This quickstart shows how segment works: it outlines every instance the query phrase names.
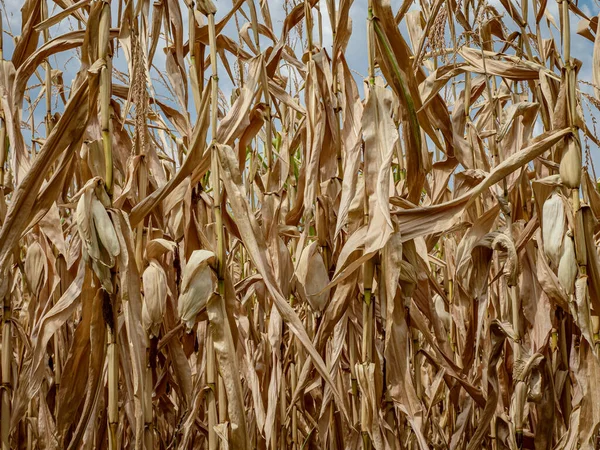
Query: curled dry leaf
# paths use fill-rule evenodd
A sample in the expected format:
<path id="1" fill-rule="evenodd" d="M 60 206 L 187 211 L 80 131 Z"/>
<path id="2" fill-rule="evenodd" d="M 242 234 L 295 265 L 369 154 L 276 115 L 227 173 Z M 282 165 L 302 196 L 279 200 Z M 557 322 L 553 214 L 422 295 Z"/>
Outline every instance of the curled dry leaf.
<path id="1" fill-rule="evenodd" d="M 166 239 L 160 238 L 149 240 L 146 246 L 146 259 L 150 261 L 153 260 L 157 260 L 167 252 L 173 251 L 178 247 L 175 243 Z"/>

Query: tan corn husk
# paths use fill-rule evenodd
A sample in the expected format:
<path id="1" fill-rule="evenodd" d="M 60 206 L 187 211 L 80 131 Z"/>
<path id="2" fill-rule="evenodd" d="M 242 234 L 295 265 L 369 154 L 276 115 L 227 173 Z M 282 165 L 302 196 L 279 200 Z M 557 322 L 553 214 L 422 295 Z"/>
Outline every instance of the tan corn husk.
<path id="1" fill-rule="evenodd" d="M 558 267 L 558 279 L 561 285 L 567 294 L 570 295 L 574 293 L 574 286 L 578 271 L 577 261 L 575 253 L 575 246 L 573 240 L 572 234 L 570 231 L 565 237 L 563 243 L 563 248 L 562 253 Z"/>
<path id="2" fill-rule="evenodd" d="M 33 295 L 37 295 L 43 285 L 48 269 L 46 256 L 41 246 L 38 242 L 35 242 L 28 248 L 24 263 L 25 276 Z"/>
<path id="3" fill-rule="evenodd" d="M 582 160 L 581 147 L 579 143 L 576 139 L 571 137 L 567 139 L 567 144 L 565 153 L 562 158 L 560 164 L 560 175 L 562 183 L 568 188 L 575 189 L 579 187 L 581 182 L 581 170 Z"/>
<path id="4" fill-rule="evenodd" d="M 149 266 L 144 270 L 142 278 L 143 279 L 144 299 L 142 310 L 142 318 L 145 330 L 148 332 L 150 338 L 159 336 L 159 330 L 164 318 L 168 291 L 167 282 L 167 277 L 163 268 L 157 261 L 151 260 Z"/>
<path id="5" fill-rule="evenodd" d="M 328 299 L 328 292 L 322 292 L 329 282 L 326 268 L 321 255 L 318 251 L 318 246 L 317 242 L 313 242 L 312 244 L 304 248 L 301 255 L 296 269 L 295 276 L 297 280 L 296 288 L 298 293 L 302 299 L 310 304 L 313 311 L 320 315 L 326 306 Z"/>
<path id="6" fill-rule="evenodd" d="M 558 193 L 555 192 L 544 202 L 542 216 L 542 232 L 544 248 L 545 253 L 555 266 L 558 266 L 560 259 L 563 239 L 565 232 L 565 214 L 563 202 Z"/>
<path id="7" fill-rule="evenodd" d="M 182 276 L 181 291 L 178 303 L 178 314 L 183 323 L 190 329 L 194 324 L 197 314 L 206 307 L 206 303 L 213 293 L 215 289 L 215 276 L 213 270 L 209 264 L 214 261 L 214 254 L 206 250 L 196 250 L 192 254 L 186 265 Z"/>

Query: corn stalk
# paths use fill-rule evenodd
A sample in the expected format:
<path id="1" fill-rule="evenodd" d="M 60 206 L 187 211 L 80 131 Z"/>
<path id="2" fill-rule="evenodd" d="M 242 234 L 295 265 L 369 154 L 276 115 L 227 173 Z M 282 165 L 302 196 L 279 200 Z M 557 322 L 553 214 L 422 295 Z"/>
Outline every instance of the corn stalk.
<path id="1" fill-rule="evenodd" d="M 110 46 L 111 7 L 109 2 L 103 2 L 100 18 L 98 40 L 98 53 L 103 62 L 100 72 L 100 108 L 102 141 L 105 161 L 105 186 L 109 196 L 112 196 L 113 188 L 113 166 L 112 143 L 111 107 L 110 103 L 112 94 L 112 58 Z M 116 295 L 111 295 L 105 292 L 104 299 L 104 307 L 107 330 L 108 388 L 108 404 L 107 412 L 109 439 L 109 446 L 111 450 L 118 448 L 117 435 L 119 416 L 118 400 L 119 384 L 119 359 L 117 339 L 117 318 Z M 116 274 L 113 269 L 111 273 L 113 291 L 116 286 Z"/>

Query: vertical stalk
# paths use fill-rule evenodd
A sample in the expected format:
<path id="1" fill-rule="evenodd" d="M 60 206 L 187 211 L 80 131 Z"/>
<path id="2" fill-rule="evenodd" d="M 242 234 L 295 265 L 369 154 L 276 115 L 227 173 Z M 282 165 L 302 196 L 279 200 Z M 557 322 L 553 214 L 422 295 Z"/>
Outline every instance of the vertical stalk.
<path id="1" fill-rule="evenodd" d="M 337 160 L 337 176 L 341 182 L 343 178 L 343 166 L 341 138 L 341 122 L 342 120 L 339 94 L 340 94 L 338 83 L 338 67 L 332 66 L 332 91 L 335 99 L 334 102 L 334 109 L 336 118 L 336 122 L 335 124 L 338 138 L 335 143 Z M 332 0 L 331 3 L 329 12 L 330 16 L 330 22 L 332 33 L 332 46 L 335 48 L 336 37 L 337 33 L 337 21 L 336 0 Z M 332 63 L 338 61 L 338 55 L 332 54 Z"/>
<path id="2" fill-rule="evenodd" d="M 46 59 L 44 63 L 45 77 L 45 100 L 46 112 L 45 119 L 46 137 L 49 135 L 53 128 L 52 111 L 52 90 L 51 67 L 48 59 Z M 48 8 L 46 0 L 41 1 L 41 19 L 44 20 L 48 18 Z M 50 40 L 48 27 L 43 30 L 44 43 L 46 43 Z"/>
<path id="3" fill-rule="evenodd" d="M 217 424 L 217 412 L 215 396 L 216 386 L 216 372 L 214 346 L 212 337 L 209 327 L 206 331 L 207 335 L 206 354 L 207 359 L 206 368 L 206 381 L 208 389 L 206 394 L 207 398 L 208 420 L 208 450 L 214 450 L 218 449 L 218 437 L 214 429 Z"/>
<path id="4" fill-rule="evenodd" d="M 142 274 L 144 267 L 143 259 L 144 245 L 144 222 L 143 220 L 137 225 L 136 236 L 136 264 L 140 275 Z M 138 201 L 140 202 L 147 196 L 147 177 L 145 159 L 143 155 L 139 166 L 138 177 Z"/>
<path id="5" fill-rule="evenodd" d="M 595 315 L 591 318 L 592 323 L 593 337 L 594 341 L 594 345 L 597 351 L 600 351 L 600 317 L 599 317 Z"/>
<path id="6" fill-rule="evenodd" d="M 313 24 L 312 11 L 311 4 L 309 0 L 305 0 L 304 3 L 305 11 L 305 15 L 307 35 L 307 47 L 309 54 L 309 58 L 312 54 L 313 44 Z"/>
<path id="7" fill-rule="evenodd" d="M 372 300 L 372 293 L 373 271 L 374 267 L 372 262 L 368 262 L 364 264 L 363 275 L 364 290 L 363 301 L 363 336 L 361 353 L 363 364 L 367 364 L 371 363 L 372 359 L 374 304 Z M 361 398 L 361 429 L 364 449 L 371 449 L 371 442 L 366 425 L 368 410 L 367 400 L 364 394 Z"/>
<path id="8" fill-rule="evenodd" d="M 110 102 L 112 87 L 112 64 L 109 37 L 111 22 L 111 10 L 109 1 L 103 1 L 99 25 L 98 40 L 98 55 L 104 62 L 100 72 L 100 106 L 102 139 L 105 158 L 105 183 L 108 194 L 112 199 L 113 183 L 112 135 L 110 120 L 111 110 Z M 115 303 L 116 295 L 110 295 L 105 291 L 104 303 L 105 319 L 107 327 L 108 388 L 108 413 L 109 435 L 109 449 L 114 450 L 118 448 L 117 438 L 118 420 L 118 375 L 119 365 L 117 341 L 117 309 Z M 116 273 L 111 270 L 113 288 L 116 287 Z"/>
<path id="9" fill-rule="evenodd" d="M 373 316 L 374 305 L 372 301 L 372 288 L 374 272 L 374 262 L 372 257 L 363 265 L 363 310 L 362 315 L 363 331 L 361 351 L 362 362 L 367 365 L 371 363 L 373 342 Z M 368 7 L 367 32 L 367 38 L 369 61 L 368 71 L 369 81 L 369 89 L 373 89 L 375 85 L 375 57 L 372 0 L 369 0 Z M 367 421 L 368 407 L 366 398 L 363 394 L 361 397 L 361 406 L 360 415 L 363 449 L 367 450 L 371 449 L 372 445 L 367 426 Z M 369 219 L 369 208 L 368 197 L 365 189 L 364 210 L 364 214 L 365 224 L 368 225 Z M 368 151 L 365 146 L 364 151 Z"/>
<path id="10" fill-rule="evenodd" d="M 7 157 L 8 148 L 6 144 L 7 135 L 6 130 L 6 125 L 3 112 L 0 106 L 0 188 L 3 188 L 5 184 L 5 170 L 4 168 Z M 0 33 L 2 33 L 1 26 L 0 28 Z"/>
<path id="11" fill-rule="evenodd" d="M 520 360 L 522 356 L 522 344 L 521 339 L 522 335 L 520 327 L 520 303 L 518 285 L 509 284 L 507 292 L 511 307 L 511 320 L 515 334 L 514 357 L 514 361 Z M 522 448 L 523 438 L 523 421 L 524 409 L 526 401 L 526 391 L 524 381 L 517 381 L 514 390 L 514 394 L 517 400 L 515 414 L 515 437 L 518 448 Z M 500 103 L 496 101 L 496 105 L 492 104 L 493 128 L 495 132 L 493 137 L 488 141 L 494 157 L 494 162 L 497 166 L 502 160 L 499 150 L 500 141 L 497 140 L 498 126 L 501 118 Z M 503 194 L 503 205 L 502 210 L 504 214 L 506 222 L 506 234 L 510 240 L 514 242 L 512 231 L 512 215 L 511 206 L 508 195 L 508 186 L 506 178 L 502 178 Z M 486 89 L 490 102 L 493 102 L 495 90 L 492 90 L 486 67 L 486 60 L 483 45 L 482 43 L 481 52 L 485 77 Z M 480 40 L 483 42 L 480 23 Z M 492 78 L 495 85 L 495 77 Z"/>
<path id="12" fill-rule="evenodd" d="M 8 150 L 6 144 L 6 127 L 4 115 L 0 104 L 0 188 L 4 188 L 4 180 L 5 172 L 4 167 L 6 160 Z M 3 54 L 3 20 L 0 15 L 0 61 L 4 61 Z"/>
<path id="13" fill-rule="evenodd" d="M 11 403 L 12 389 L 11 370 L 13 353 L 12 346 L 12 326 L 11 317 L 12 313 L 10 296 L 7 292 L 3 300 L 2 331 L 1 377 L 0 394 L 0 400 L 1 404 L 0 409 L 1 416 L 0 431 L 1 450 L 10 450 L 10 437 Z M 6 157 L 6 127 L 3 112 L 0 110 L 0 187 L 4 187 L 4 165 Z M 0 60 L 3 61 L 3 21 L 0 15 Z M 1 194 L 4 195 L 4 189 Z"/>
<path id="14" fill-rule="evenodd" d="M 27 432 L 26 441 L 27 450 L 32 450 L 33 446 L 33 438 L 32 425 L 31 423 L 27 423 L 26 425 Z M 27 414 L 27 418 L 32 418 L 33 416 L 33 402 L 34 401 L 30 400 L 28 405 Z M 32 421 L 28 420 L 26 422 L 31 422 Z"/>
<path id="15" fill-rule="evenodd" d="M 295 403 L 292 407 L 291 417 L 292 427 L 292 450 L 296 450 L 298 447 L 298 435 L 297 412 L 297 408 Z M 292 393 L 296 391 L 297 383 L 297 379 L 296 366 L 293 362 L 290 364 L 291 382 L 291 391 Z"/>
<path id="16" fill-rule="evenodd" d="M 200 88 L 200 74 L 196 62 L 196 21 L 194 13 L 194 6 L 193 2 L 189 2 L 188 5 L 189 52 L 190 58 L 190 76 L 195 108 L 198 113 L 200 107 L 202 90 Z"/>
<path id="17" fill-rule="evenodd" d="M 116 309 L 113 301 L 115 297 L 105 292 L 104 302 L 105 320 L 107 327 L 107 347 L 108 369 L 108 400 L 109 450 L 116 450 L 118 447 L 117 439 L 118 421 L 118 366 L 119 362 L 118 358 L 117 337 L 117 324 Z"/>
<path id="18" fill-rule="evenodd" d="M 1 405 L 1 446 L 2 450 L 10 450 L 10 432 L 12 387 L 11 371 L 13 351 L 12 344 L 12 325 L 11 318 L 12 314 L 11 303 L 9 293 L 4 297 L 3 312 L 2 339 L 2 353 L 1 362 L 2 366 Z"/>
<path id="19" fill-rule="evenodd" d="M 287 409 L 287 400 L 286 396 L 287 392 L 287 386 L 285 372 L 282 375 L 281 379 L 280 394 L 279 399 L 280 421 L 280 428 L 279 426 L 280 434 L 280 445 L 281 450 L 285 450 L 287 447 L 287 440 L 285 432 L 285 425 Z M 292 393 L 293 396 L 293 390 Z"/>
<path id="20" fill-rule="evenodd" d="M 217 262 L 218 294 L 223 298 L 225 293 L 224 288 L 224 278 L 226 261 L 225 256 L 224 228 L 221 209 L 222 189 L 216 141 L 218 113 L 218 76 L 215 20 L 216 6 L 209 0 L 203 0 L 198 3 L 198 7 L 208 20 L 210 55 L 210 62 L 212 71 L 211 82 L 211 113 L 210 120 L 212 143 L 211 168 L 211 184 L 213 188 L 214 202 L 213 206 L 215 215 L 217 239 Z M 222 389 L 217 389 L 217 384 L 221 385 L 216 369 L 214 347 L 210 327 L 207 331 L 207 382 L 209 389 L 207 394 L 208 408 L 208 424 L 209 428 L 208 443 L 209 450 L 216 450 L 219 446 L 218 437 L 213 429 L 217 423 L 216 394 L 219 399 L 219 412 L 226 411 L 226 402 L 222 386 L 218 386 Z"/>
<path id="21" fill-rule="evenodd" d="M 571 56 L 571 36 L 569 14 L 569 0 L 563 0 L 559 3 L 561 7 L 561 24 L 564 64 L 562 82 L 566 84 L 567 122 L 572 131 L 572 136 L 567 137 L 567 148 L 561 161 L 561 176 L 563 171 L 563 163 L 567 172 L 576 171 L 579 175 L 577 179 L 563 180 L 563 184 L 571 189 L 571 205 L 575 219 L 574 234 L 576 259 L 578 266 L 578 280 L 587 278 L 587 257 L 585 249 L 586 238 L 583 234 L 583 220 L 579 194 L 581 167 L 568 167 L 574 162 L 573 158 L 565 160 L 566 153 L 574 151 L 579 153 L 579 162 L 581 162 L 581 148 L 576 106 L 577 100 L 576 88 L 577 84 L 575 68 Z M 568 316 L 563 320 L 561 332 L 561 346 L 564 346 L 563 357 L 563 363 L 569 368 L 568 351 L 566 344 L 566 331 L 571 329 L 565 322 L 572 319 Z M 571 398 L 572 386 L 568 376 L 565 385 L 565 394 L 564 401 L 566 407 L 565 416 L 565 421 L 569 420 L 571 409 Z M 597 330 L 597 319 L 593 321 L 594 334 Z M 575 148 L 570 150 L 571 139 Z"/>
<path id="22" fill-rule="evenodd" d="M 227 420 L 227 405 L 226 394 L 223 377 L 218 373 L 218 387 L 217 391 L 218 395 L 218 417 L 220 423 L 225 423 Z"/>
<path id="23" fill-rule="evenodd" d="M 59 347 L 60 341 L 59 336 L 60 329 L 54 333 L 53 338 L 54 357 L 53 358 L 55 391 L 58 393 L 61 381 L 62 371 Z M 63 259 L 59 255 L 57 250 L 55 248 L 54 252 L 56 259 L 56 267 L 59 271 L 59 275 L 63 275 Z M 54 304 L 58 303 L 62 293 L 62 290 L 55 290 L 53 297 Z M 31 425 L 28 428 L 28 434 L 31 433 Z M 56 413 L 58 410 L 58 404 L 56 404 Z"/>
<path id="24" fill-rule="evenodd" d="M 350 368 L 351 386 L 351 398 L 352 420 L 352 425 L 355 426 L 358 421 L 358 386 L 355 367 L 356 367 L 357 362 L 355 340 L 354 332 L 354 328 L 351 322 L 352 321 L 348 321 L 349 351 Z"/>
<path id="25" fill-rule="evenodd" d="M 465 120 L 467 131 L 468 143 L 471 150 L 471 154 L 473 159 L 473 169 L 478 169 L 476 154 L 472 138 L 472 134 L 469 129 L 473 125 L 470 117 L 471 97 L 471 73 L 466 71 L 465 76 Z M 483 210 L 482 200 L 479 196 L 476 200 L 476 211 L 478 216 L 482 216 Z M 490 148 L 493 154 L 497 159 L 497 149 L 495 145 L 493 145 L 493 138 L 490 142 Z M 493 102 L 493 98 L 491 96 L 491 91 L 488 89 L 489 102 Z M 470 37 L 467 35 L 467 45 L 470 45 Z M 485 71 L 485 59 L 483 59 L 484 69 Z M 482 48 L 482 57 L 483 55 L 483 46 Z"/>
<path id="26" fill-rule="evenodd" d="M 111 16 L 110 3 L 104 0 L 99 27 L 98 54 L 105 61 L 100 73 L 100 92 L 101 114 L 101 126 L 103 147 L 105 159 L 105 184 L 110 197 L 112 197 L 113 183 L 113 168 L 112 147 L 110 117 L 110 103 L 112 87 L 112 61 L 109 48 L 109 37 L 111 21 Z"/>
<path id="27" fill-rule="evenodd" d="M 146 449 L 152 450 L 154 448 L 153 441 L 153 418 L 152 395 L 153 390 L 152 371 L 152 353 L 150 349 L 147 349 L 146 354 L 146 369 L 144 387 L 144 403 L 143 407 L 145 427 L 144 428 L 144 440 Z M 152 340 L 156 346 L 156 338 L 153 337 Z M 151 342 L 150 347 L 154 346 Z"/>

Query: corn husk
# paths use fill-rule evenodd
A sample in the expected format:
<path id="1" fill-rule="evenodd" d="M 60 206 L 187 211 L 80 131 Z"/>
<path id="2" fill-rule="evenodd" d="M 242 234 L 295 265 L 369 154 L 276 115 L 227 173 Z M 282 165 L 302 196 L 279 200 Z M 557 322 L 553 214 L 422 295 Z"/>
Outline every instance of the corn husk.
<path id="1" fill-rule="evenodd" d="M 120 250 L 117 236 L 111 220 L 106 210 L 100 201 L 93 197 L 92 204 L 92 215 L 95 229 L 103 248 L 106 249 L 111 258 L 111 265 L 114 264 L 114 258 L 119 255 Z"/>
<path id="2" fill-rule="evenodd" d="M 77 228 L 83 244 L 83 247 L 87 255 L 94 259 L 100 258 L 100 251 L 97 238 L 91 217 L 91 212 L 92 192 L 86 191 L 81 196 L 77 204 L 76 215 Z"/>
<path id="3" fill-rule="evenodd" d="M 560 163 L 559 171 L 562 183 L 567 187 L 572 189 L 576 189 L 580 186 L 581 178 L 582 157 L 580 144 L 573 138 L 569 138 L 568 140 L 566 152 L 564 154 Z"/>
<path id="4" fill-rule="evenodd" d="M 575 252 L 575 247 L 572 236 L 568 233 L 563 242 L 563 249 L 558 268 L 558 278 L 561 285 L 567 294 L 570 295 L 574 293 L 574 285 L 577 274 L 577 262 Z"/>
<path id="5" fill-rule="evenodd" d="M 436 294 L 433 298 L 434 305 L 436 314 L 444 325 L 446 332 L 450 332 L 452 325 L 452 318 L 449 312 L 446 311 L 445 304 L 443 299 L 440 295 Z"/>
<path id="6" fill-rule="evenodd" d="M 90 181 L 84 188 L 77 205 L 76 214 L 77 229 L 82 242 L 82 253 L 84 260 L 90 264 L 94 272 L 107 292 L 112 293 L 113 289 L 110 270 L 115 264 L 116 258 L 120 253 L 120 244 L 112 221 L 104 205 L 98 198 L 96 193 L 97 189 L 93 187 L 96 183 Z M 97 186 L 103 190 L 103 185 Z"/>
<path id="7" fill-rule="evenodd" d="M 555 266 L 558 266 L 560 259 L 563 239 L 565 231 L 565 215 L 563 202 L 558 193 L 555 192 L 544 202 L 542 216 L 542 233 L 544 249 L 546 255 Z"/>
<path id="8" fill-rule="evenodd" d="M 35 242 L 28 248 L 24 263 L 25 276 L 31 290 L 34 295 L 38 295 L 39 292 L 44 282 L 47 272 L 47 263 L 45 254 L 41 246 L 38 242 Z"/>
<path id="9" fill-rule="evenodd" d="M 144 297 L 144 301 L 142 309 L 142 318 L 145 329 L 150 337 L 158 337 L 160 329 L 164 316 L 167 298 L 167 277 L 165 272 L 161 265 L 153 259 L 145 270 L 142 277 L 143 281 Z"/>
<path id="10" fill-rule="evenodd" d="M 519 271 L 518 262 L 518 255 L 514 243 L 510 237 L 503 233 L 498 233 L 495 237 L 490 247 L 495 250 L 501 248 L 505 250 L 507 255 L 506 264 L 504 271 L 507 275 L 507 282 L 509 286 L 514 286 L 517 284 Z"/>
<path id="11" fill-rule="evenodd" d="M 194 325 L 197 314 L 206 307 L 206 303 L 213 293 L 215 288 L 215 276 L 212 269 L 209 264 L 214 257 L 214 253 L 206 250 L 196 250 L 192 254 L 185 267 L 182 278 L 181 291 L 178 303 L 178 313 L 181 320 L 190 328 Z"/>
<path id="12" fill-rule="evenodd" d="M 303 249 L 295 274 L 296 278 L 296 290 L 301 298 L 309 303 L 314 312 L 320 314 L 326 306 L 329 296 L 328 292 L 322 292 L 329 282 L 329 277 L 322 257 L 318 250 L 318 245 L 316 241 Z"/>
<path id="13" fill-rule="evenodd" d="M 572 307 L 576 311 L 572 311 L 573 317 L 583 336 L 588 342 L 591 348 L 595 349 L 593 334 L 593 329 L 591 316 L 589 292 L 588 287 L 588 277 L 585 275 L 580 275 L 575 282 L 575 302 L 571 302 Z"/>

